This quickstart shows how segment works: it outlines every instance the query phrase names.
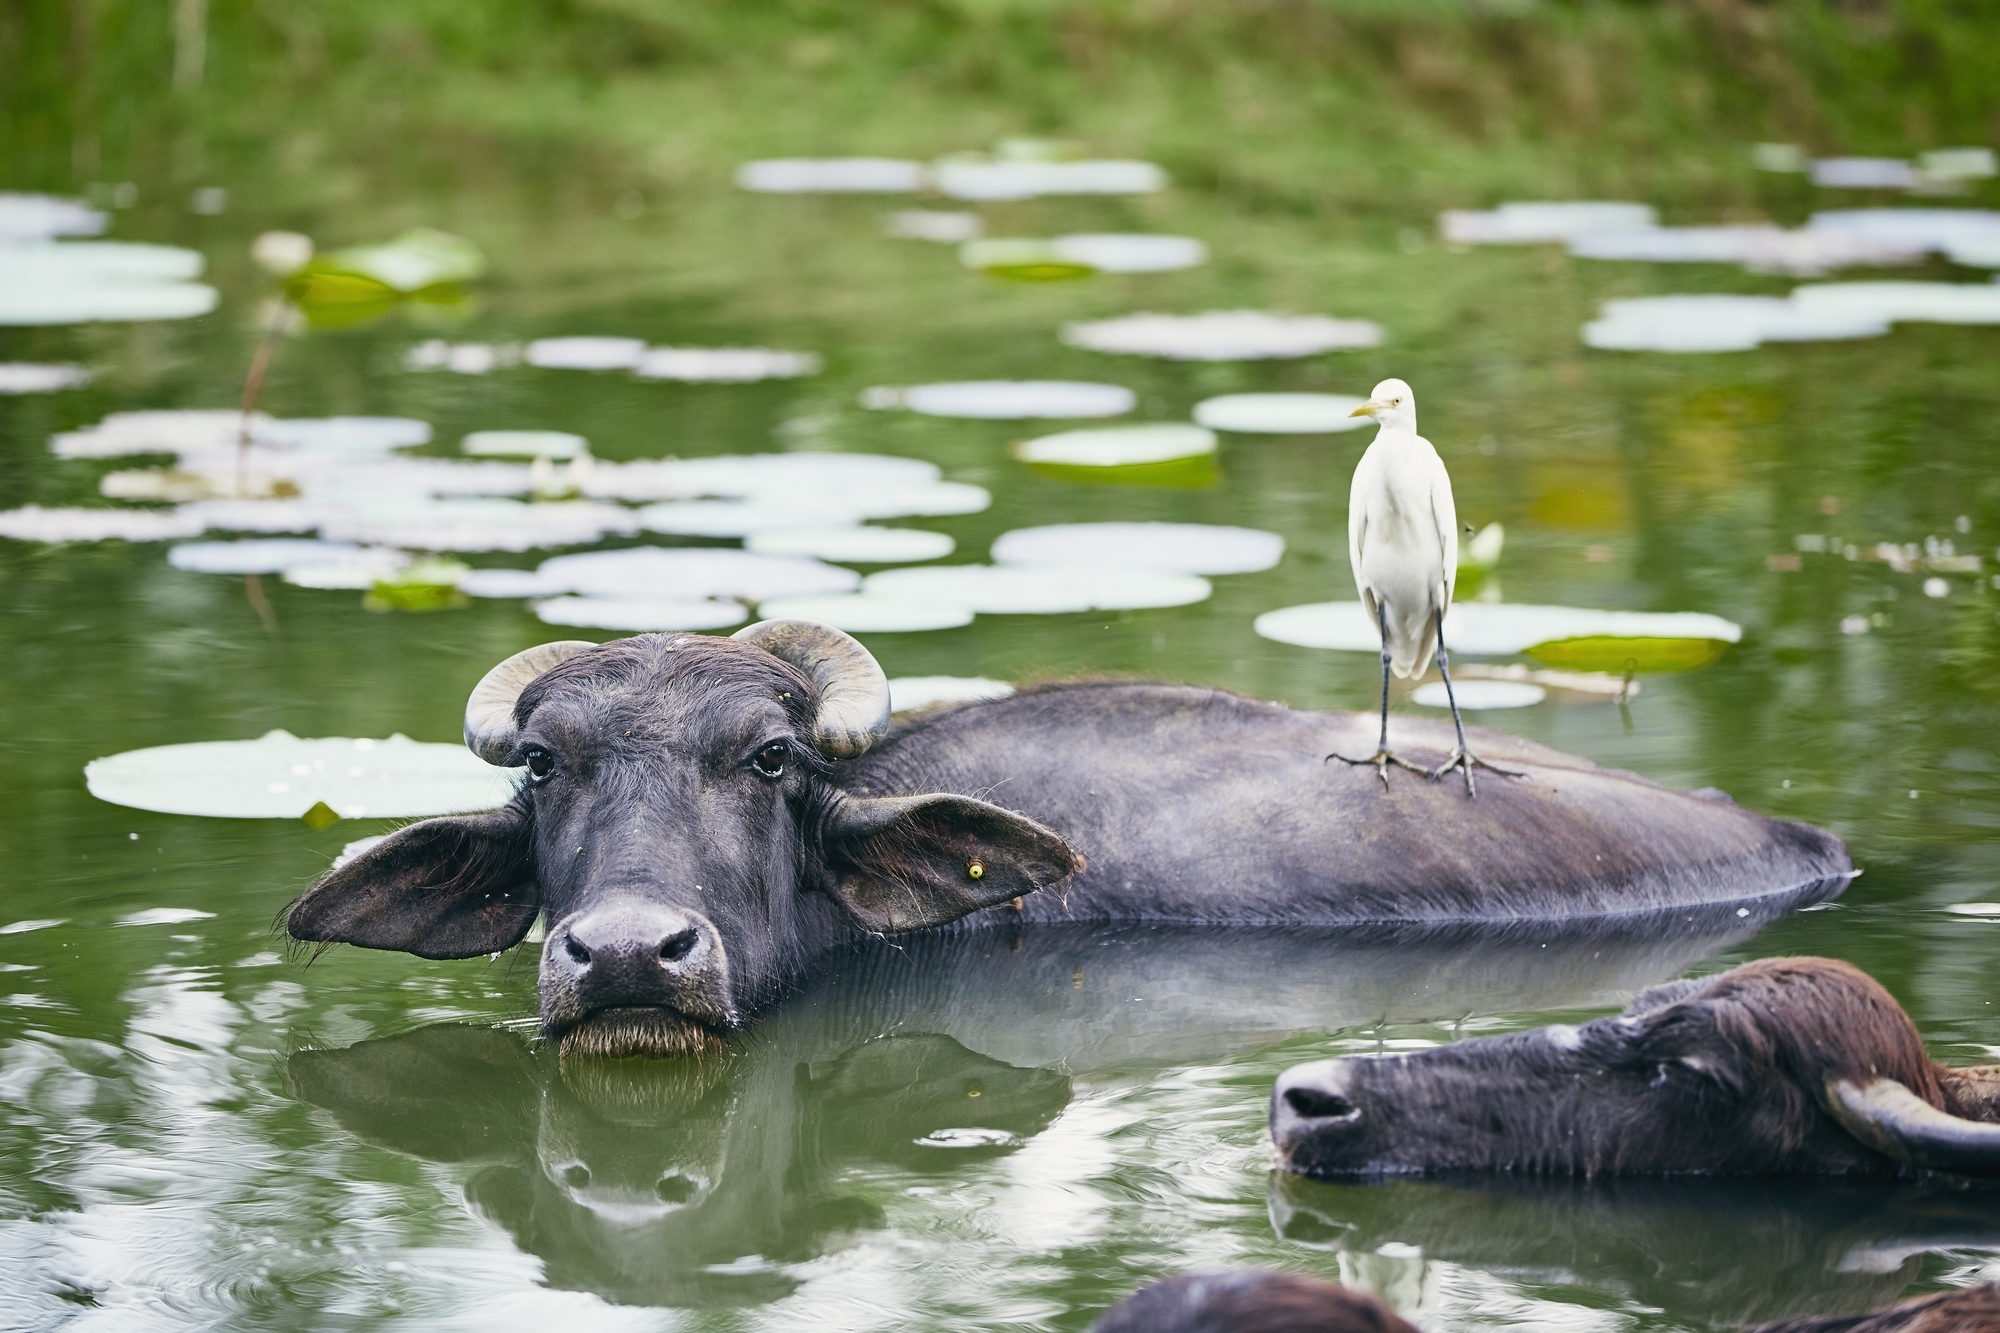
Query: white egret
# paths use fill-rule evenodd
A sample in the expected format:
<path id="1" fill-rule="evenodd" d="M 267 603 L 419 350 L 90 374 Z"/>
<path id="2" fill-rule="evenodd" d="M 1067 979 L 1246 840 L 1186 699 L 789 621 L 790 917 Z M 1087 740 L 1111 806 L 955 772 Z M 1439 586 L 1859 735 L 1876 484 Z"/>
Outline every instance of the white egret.
<path id="1" fill-rule="evenodd" d="M 1436 779 L 1455 768 L 1463 772 L 1469 796 L 1476 796 L 1473 769 L 1479 767 L 1509 776 L 1522 775 L 1486 762 L 1469 751 L 1450 679 L 1441 622 L 1453 596 L 1458 560 L 1458 524 L 1448 472 L 1432 444 L 1417 433 L 1413 390 L 1401 379 L 1388 379 L 1375 386 L 1369 399 L 1351 415 L 1374 417 L 1380 430 L 1357 465 L 1351 485 L 1348 530 L 1351 569 L 1365 609 L 1377 623 L 1382 643 L 1381 733 L 1376 754 L 1364 760 L 1330 755 L 1352 765 L 1375 765 L 1386 789 L 1390 764 Z M 1445 684 L 1458 740 L 1456 748 L 1442 766 L 1430 771 L 1399 757 L 1388 746 L 1389 677 L 1412 678 L 1424 673 L 1434 653 Z"/>

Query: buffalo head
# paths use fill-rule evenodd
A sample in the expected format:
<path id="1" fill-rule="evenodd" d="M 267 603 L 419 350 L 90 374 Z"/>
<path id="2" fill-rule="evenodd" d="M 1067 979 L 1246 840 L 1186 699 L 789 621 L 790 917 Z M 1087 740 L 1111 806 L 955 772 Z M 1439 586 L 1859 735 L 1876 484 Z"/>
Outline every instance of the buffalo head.
<path id="1" fill-rule="evenodd" d="M 1286 1167 L 1306 1175 L 1333 1176 L 1504 1170 L 1578 1175 L 1823 1173 L 1882 1174 L 1917 1168 L 2000 1176 L 2000 1124 L 1994 1124 L 2000 1070 L 1934 1065 L 1908 1015 L 1876 981 L 1848 964 L 1816 957 L 1756 961 L 1715 977 L 1660 985 L 1640 995 L 1621 1016 L 1457 1043 L 1407 1055 L 1332 1059 L 1294 1067 L 1279 1078 L 1271 1103 L 1271 1133 Z"/>
<path id="2" fill-rule="evenodd" d="M 542 1029 L 567 1051 L 616 1055 L 701 1053 L 796 980 L 813 957 L 858 931 L 885 933 L 937 926 L 1066 878 L 1078 862 L 1061 837 L 1028 818 L 960 794 L 861 796 L 842 790 L 838 770 L 887 734 L 890 708 L 886 679 L 871 654 L 845 633 L 807 621 L 763 621 L 728 639 L 682 634 L 644 635 L 600 645 L 574 641 L 532 647 L 493 668 L 473 691 L 465 715 L 466 744 L 490 763 L 526 770 L 514 799 L 497 811 L 416 822 L 327 874 L 288 909 L 291 936 L 452 959 L 495 953 L 521 941 L 539 914 L 547 924 L 539 981 Z"/>

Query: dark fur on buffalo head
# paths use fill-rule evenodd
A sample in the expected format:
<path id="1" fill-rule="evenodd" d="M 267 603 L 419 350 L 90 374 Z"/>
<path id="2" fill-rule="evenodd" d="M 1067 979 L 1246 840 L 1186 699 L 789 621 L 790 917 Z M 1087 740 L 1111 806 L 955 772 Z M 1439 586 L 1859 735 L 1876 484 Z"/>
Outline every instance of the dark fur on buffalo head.
<path id="1" fill-rule="evenodd" d="M 890 932 L 935 926 L 1060 881 L 1076 868 L 1076 857 L 1058 835 L 1029 819 L 974 798 L 945 794 L 868 798 L 847 795 L 835 780 L 840 761 L 863 752 L 888 729 L 887 681 L 865 648 L 841 632 L 811 622 L 775 621 L 754 626 L 732 639 L 676 634 L 531 648 L 490 671 L 467 704 L 466 742 L 490 762 L 526 770 L 518 793 L 501 811 L 420 821 L 327 874 L 288 910 L 291 936 L 451 959 L 494 953 L 521 941 L 539 912 L 549 924 L 539 977 L 543 1030 L 572 1053 L 699 1054 L 794 982 L 813 956 L 857 931 Z"/>
<path id="2" fill-rule="evenodd" d="M 1649 1174 L 1888 1173 L 1921 1168 L 2000 1176 L 2000 1125 L 1994 1125 L 2000 1068 L 1950 1069 L 1931 1062 L 1912 1021 L 1883 987 L 1850 964 L 1820 958 L 1781 958 L 1749 963 L 1718 976 L 1654 987 L 1616 1017 L 1464 1042 L 1407 1055 L 1334 1059 L 1295 1067 L 1279 1078 L 1271 1104 L 1271 1133 L 1287 1168 L 1323 1176 L 1498 1170 L 1585 1175 Z"/>
<path id="3" fill-rule="evenodd" d="M 1416 1329 L 1372 1297 L 1320 1279 L 1277 1272 L 1244 1270 L 1232 1272 L 1169 1278 L 1144 1287 L 1108 1311 L 1094 1327 L 1094 1333 L 1417 1333 Z"/>

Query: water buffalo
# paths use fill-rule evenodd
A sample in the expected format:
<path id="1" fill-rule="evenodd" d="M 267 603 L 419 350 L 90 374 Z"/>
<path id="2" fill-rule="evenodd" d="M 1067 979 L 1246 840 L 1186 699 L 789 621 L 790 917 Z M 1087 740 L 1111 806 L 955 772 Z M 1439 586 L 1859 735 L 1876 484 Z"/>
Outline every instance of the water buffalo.
<path id="1" fill-rule="evenodd" d="M 291 936 L 444 958 L 496 953 L 522 940 L 539 914 L 548 926 L 539 972 L 543 1031 L 573 1052 L 673 1054 L 706 1051 L 795 984 L 818 956 L 864 935 L 1012 921 L 1118 921 L 1241 924 L 1560 921 L 1747 902 L 1793 906 L 1838 892 L 1852 868 L 1831 834 L 1742 811 L 1720 795 L 1681 794 L 1515 738 L 1481 734 L 1480 749 L 1528 773 L 1476 803 L 1440 784 L 1410 783 L 1390 791 L 1324 756 L 1365 743 L 1366 718 L 1301 712 L 1211 689 L 1136 683 L 1057 685 L 908 721 L 891 731 L 887 681 L 871 654 L 844 633 L 805 621 L 768 621 L 726 638 L 678 634 L 546 644 L 501 662 L 473 690 L 464 722 L 467 745 L 491 763 L 524 769 L 520 791 L 502 810 L 417 822 L 322 878 L 288 909 Z M 1415 749 L 1448 750 L 1448 729 L 1428 722 L 1405 728 Z"/>
<path id="2" fill-rule="evenodd" d="M 1872 1314 L 1860 1316 L 1800 1317 L 1763 1325 L 1749 1333 L 2000 1333 L 2000 1284 L 1988 1282 L 1968 1289 L 1937 1293 L 1907 1301 Z"/>
<path id="3" fill-rule="evenodd" d="M 1233 1272 L 1169 1278 L 1142 1288 L 1109 1310 L 1093 1327 L 1093 1333 L 1418 1333 L 1417 1329 L 1370 1296 L 1321 1279 L 1285 1273 L 1242 1270 Z"/>
<path id="4" fill-rule="evenodd" d="M 1472 1040 L 1401 1056 L 1326 1060 L 1294 1067 L 1278 1080 L 1271 1099 L 1270 1131 L 1286 1168 L 1314 1176 L 1500 1171 L 1581 1175 L 1814 1173 L 1860 1175 L 1938 1171 L 2000 1177 L 2000 1066 L 1946 1068 L 1931 1061 L 1912 1021 L 1883 986 L 1849 964 L 1821 958 L 1779 958 L 1749 963 L 1714 977 L 1668 983 L 1643 992 L 1617 1017 Z"/>

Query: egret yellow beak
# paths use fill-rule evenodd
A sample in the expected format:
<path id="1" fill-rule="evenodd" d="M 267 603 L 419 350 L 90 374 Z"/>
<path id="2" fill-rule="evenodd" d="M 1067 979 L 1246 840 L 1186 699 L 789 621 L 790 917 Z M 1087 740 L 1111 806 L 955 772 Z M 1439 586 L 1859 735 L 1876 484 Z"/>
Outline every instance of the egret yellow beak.
<path id="1" fill-rule="evenodd" d="M 1381 399 L 1371 399 L 1355 409 L 1350 413 L 1350 417 L 1374 416 L 1391 405 Z"/>

